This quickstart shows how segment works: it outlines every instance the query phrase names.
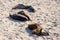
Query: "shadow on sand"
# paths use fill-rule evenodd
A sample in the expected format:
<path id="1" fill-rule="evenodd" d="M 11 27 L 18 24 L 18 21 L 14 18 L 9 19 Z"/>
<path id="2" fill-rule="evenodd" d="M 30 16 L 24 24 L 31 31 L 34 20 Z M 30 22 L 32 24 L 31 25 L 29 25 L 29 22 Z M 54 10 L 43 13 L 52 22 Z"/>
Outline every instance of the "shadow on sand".
<path id="1" fill-rule="evenodd" d="M 31 30 L 28 28 L 26 28 L 27 34 L 28 32 L 30 36 L 34 35 L 41 36 L 49 36 L 49 33 L 45 32 L 44 32 L 37 34 L 32 34 Z"/>

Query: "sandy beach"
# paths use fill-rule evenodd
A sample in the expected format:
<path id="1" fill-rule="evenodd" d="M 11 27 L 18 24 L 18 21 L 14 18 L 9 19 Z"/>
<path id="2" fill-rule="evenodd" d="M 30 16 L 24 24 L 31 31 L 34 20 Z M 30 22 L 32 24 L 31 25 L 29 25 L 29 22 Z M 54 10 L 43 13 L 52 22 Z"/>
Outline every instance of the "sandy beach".
<path id="1" fill-rule="evenodd" d="M 0 40 L 60 40 L 60 0 L 0 0 Z M 31 23 L 31 21 L 22 22 L 16 21 L 12 19 L 9 18 L 9 14 L 16 13 L 22 10 L 22 9 L 20 9 L 12 10 L 13 7 L 19 4 L 30 5 L 35 9 L 35 13 L 28 12 L 27 10 L 23 10 L 24 11 L 29 15 L 33 23 L 34 22 L 40 24 L 43 29 L 43 31 L 47 31 L 49 34 L 49 36 L 42 36 L 32 35 L 29 30 L 30 29 L 25 29 L 27 28 L 29 23 Z"/>

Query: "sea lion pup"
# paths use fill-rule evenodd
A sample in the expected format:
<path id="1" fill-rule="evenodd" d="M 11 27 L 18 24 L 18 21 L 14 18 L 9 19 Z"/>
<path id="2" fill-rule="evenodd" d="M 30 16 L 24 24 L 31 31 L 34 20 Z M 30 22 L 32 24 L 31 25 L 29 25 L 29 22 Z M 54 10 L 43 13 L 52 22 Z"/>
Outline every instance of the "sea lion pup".
<path id="1" fill-rule="evenodd" d="M 23 11 L 19 11 L 21 12 L 18 12 L 18 14 L 25 16 L 29 19 L 27 20 L 31 20 L 29 16 Z"/>
<path id="2" fill-rule="evenodd" d="M 10 17 L 16 20 L 23 21 L 27 21 L 31 20 L 27 14 L 26 15 L 24 11 L 21 11 L 16 14 L 12 14 L 14 15 L 10 14 Z"/>
<path id="3" fill-rule="evenodd" d="M 48 36 L 49 35 L 48 32 L 42 32 L 42 28 L 43 29 L 39 24 L 35 23 L 32 23 L 28 25 L 28 27 L 32 32 L 32 34 L 35 34 L 39 36 Z"/>
<path id="4" fill-rule="evenodd" d="M 13 9 L 25 9 L 30 12 L 35 12 L 35 9 L 31 6 L 26 5 L 26 6 L 22 4 L 19 4 L 12 8 Z"/>
<path id="5" fill-rule="evenodd" d="M 32 34 L 38 34 L 42 33 L 42 27 L 38 24 L 36 23 L 32 23 L 34 24 L 29 24 L 28 27 L 32 32 Z"/>
<path id="6" fill-rule="evenodd" d="M 27 9 L 27 7 L 26 6 L 22 4 L 19 4 L 17 5 L 13 8 L 11 9 Z"/>

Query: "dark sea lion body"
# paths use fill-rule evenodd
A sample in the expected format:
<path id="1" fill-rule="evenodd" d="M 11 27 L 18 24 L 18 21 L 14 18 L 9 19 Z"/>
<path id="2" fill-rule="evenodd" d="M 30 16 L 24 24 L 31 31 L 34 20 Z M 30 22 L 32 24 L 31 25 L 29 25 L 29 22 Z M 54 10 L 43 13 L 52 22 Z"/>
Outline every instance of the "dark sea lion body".
<path id="1" fill-rule="evenodd" d="M 23 21 L 29 20 L 27 18 L 20 16 L 19 16 L 15 14 L 14 15 L 10 15 L 10 17 L 16 20 Z"/>
<path id="2" fill-rule="evenodd" d="M 42 28 L 39 24 L 35 23 L 31 24 L 29 24 L 28 27 L 32 32 L 32 34 L 35 34 L 39 36 L 48 36 L 50 34 L 47 32 L 42 32 Z"/>
<path id="3" fill-rule="evenodd" d="M 23 5 L 23 4 L 19 4 L 17 5 L 13 8 L 11 9 L 27 9 L 26 6 Z"/>
<path id="4" fill-rule="evenodd" d="M 31 6 L 26 6 L 22 4 L 19 4 L 17 5 L 13 8 L 11 9 L 25 9 L 30 12 L 35 12 L 35 9 Z"/>
<path id="5" fill-rule="evenodd" d="M 42 28 L 39 24 L 33 23 L 35 24 L 29 24 L 28 27 L 32 32 L 34 34 L 38 34 L 42 32 Z"/>
<path id="6" fill-rule="evenodd" d="M 30 12 L 35 12 L 35 9 L 31 6 L 25 6 L 29 9 L 26 9 Z"/>
<path id="7" fill-rule="evenodd" d="M 25 13 L 23 12 L 25 11 L 21 11 L 17 13 L 24 16 L 25 16 L 29 19 L 27 20 L 31 20 L 27 14 Z"/>
<path id="8" fill-rule="evenodd" d="M 10 17 L 16 20 L 23 21 L 27 21 L 31 20 L 27 14 L 23 11 L 21 11 L 16 14 L 11 15 L 10 13 Z"/>

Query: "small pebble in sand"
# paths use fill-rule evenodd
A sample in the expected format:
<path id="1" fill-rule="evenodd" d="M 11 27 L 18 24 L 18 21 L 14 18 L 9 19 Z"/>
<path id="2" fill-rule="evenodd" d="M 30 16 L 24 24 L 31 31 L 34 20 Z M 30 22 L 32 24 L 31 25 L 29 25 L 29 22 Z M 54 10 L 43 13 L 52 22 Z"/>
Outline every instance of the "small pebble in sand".
<path id="1" fill-rule="evenodd" d="M 1 19 L 0 22 L 0 24 L 3 24 L 4 23 Z"/>

